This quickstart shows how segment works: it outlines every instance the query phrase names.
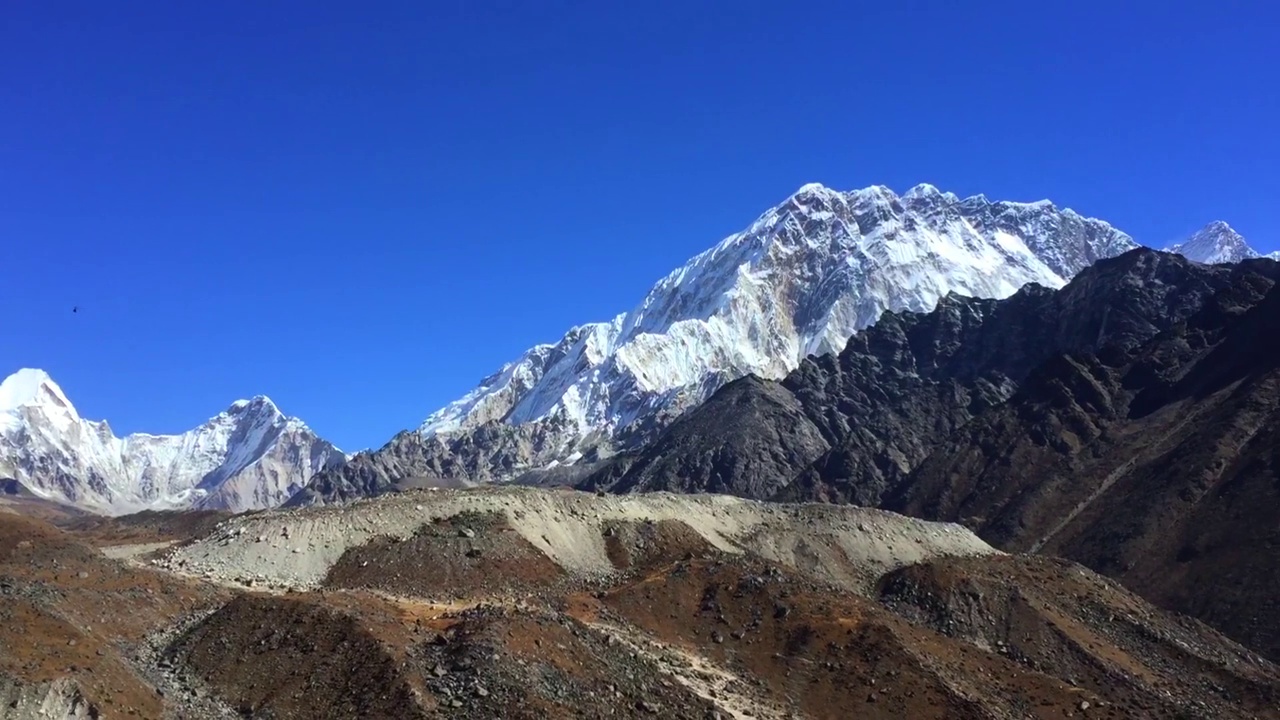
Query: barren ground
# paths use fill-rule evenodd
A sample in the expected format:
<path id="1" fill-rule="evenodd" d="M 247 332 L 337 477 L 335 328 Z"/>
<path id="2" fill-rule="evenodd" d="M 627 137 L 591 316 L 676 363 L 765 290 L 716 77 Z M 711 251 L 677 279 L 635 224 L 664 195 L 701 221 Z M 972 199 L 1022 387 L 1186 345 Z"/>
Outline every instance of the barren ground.
<path id="1" fill-rule="evenodd" d="M 63 531 L 40 521 L 0 514 L 0 718 L 73 717 L 235 718 L 525 718 L 593 717 L 729 718 L 1280 718 L 1280 669 L 1200 624 L 1161 612 L 1105 579 L 1071 563 L 997 553 L 963 528 L 852 507 L 770 505 L 715 496 L 611 496 L 521 488 L 413 492 L 347 506 L 224 517 L 134 518 L 76 524 Z"/>

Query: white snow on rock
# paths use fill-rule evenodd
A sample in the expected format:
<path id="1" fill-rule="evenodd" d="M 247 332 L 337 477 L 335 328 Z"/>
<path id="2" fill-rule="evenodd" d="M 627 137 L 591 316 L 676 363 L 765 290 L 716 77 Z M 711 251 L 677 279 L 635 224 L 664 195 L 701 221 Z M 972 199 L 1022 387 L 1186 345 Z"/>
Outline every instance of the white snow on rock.
<path id="1" fill-rule="evenodd" d="M 1215 221 L 1210 223 L 1183 242 L 1171 246 L 1166 250 L 1182 255 L 1192 261 L 1207 264 L 1233 263 L 1264 256 L 1249 246 L 1243 237 L 1224 221 Z M 1273 259 L 1280 259 L 1280 251 L 1267 256 Z"/>
<path id="2" fill-rule="evenodd" d="M 983 195 L 962 199 L 929 185 L 919 185 L 900 196 L 882 185 L 844 193 L 810 183 L 751 224 L 660 280 L 638 305 L 608 322 L 576 326 L 555 344 L 538 345 L 481 382 L 478 388 L 429 416 L 418 431 L 444 440 L 495 420 L 514 425 L 538 423 L 554 441 L 536 459 L 542 463 L 563 462 L 602 438 L 616 446 L 706 398 L 724 383 L 750 373 L 769 378 L 781 378 L 808 355 L 839 351 L 851 335 L 871 324 L 886 310 L 929 311 L 947 293 L 1004 298 L 1029 282 L 1057 288 L 1086 266 L 1138 246 L 1130 237 L 1106 224 L 1044 201 L 1034 203 L 990 202 Z"/>
<path id="3" fill-rule="evenodd" d="M 238 511 L 273 507 L 283 502 L 318 470 L 344 460 L 340 450 L 318 437 L 298 419 L 284 416 L 266 396 L 239 401 L 201 426 L 179 435 L 133 434 L 117 438 L 105 421 L 83 420 L 59 386 L 42 370 L 20 369 L 0 383 L 0 477 L 13 477 L 39 497 L 107 514 L 121 514 L 140 510 L 194 507 Z"/>

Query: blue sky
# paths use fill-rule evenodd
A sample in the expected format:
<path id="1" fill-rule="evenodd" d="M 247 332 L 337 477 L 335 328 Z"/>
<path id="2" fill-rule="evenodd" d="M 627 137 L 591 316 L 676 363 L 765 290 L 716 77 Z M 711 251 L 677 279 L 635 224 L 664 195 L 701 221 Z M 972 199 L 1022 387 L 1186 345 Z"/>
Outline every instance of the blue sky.
<path id="1" fill-rule="evenodd" d="M 26 365 L 47 368 L 87 418 L 108 418 L 116 431 L 176 432 L 194 426 L 240 397 L 263 393 L 347 450 L 380 445 L 536 342 L 553 341 L 572 325 L 610 317 L 638 301 L 652 282 L 812 180 L 845 190 L 880 183 L 901 191 L 923 180 L 957 193 L 1021 200 L 1047 199 L 1108 220 L 1148 244 L 1164 245 L 1215 219 L 1225 219 L 1264 252 L 1280 248 L 1280 93 L 1275 92 L 1280 14 L 1272 3 L 928 2 L 856 3 L 670 2 L 143 2 L 9 3 L 0 28 L 0 267 L 0 374 Z"/>

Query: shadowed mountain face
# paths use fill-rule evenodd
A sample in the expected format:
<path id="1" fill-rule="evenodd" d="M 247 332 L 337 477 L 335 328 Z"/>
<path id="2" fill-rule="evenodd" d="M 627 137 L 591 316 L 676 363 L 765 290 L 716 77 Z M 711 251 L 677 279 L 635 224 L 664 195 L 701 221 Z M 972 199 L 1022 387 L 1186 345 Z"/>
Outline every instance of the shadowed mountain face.
<path id="1" fill-rule="evenodd" d="M 1202 266 L 1169 254 L 1139 249 L 1087 269 L 1058 293 L 1032 285 L 1003 301 L 946 296 L 931 313 L 888 313 L 874 326 L 851 339 L 842 353 L 811 358 L 777 384 L 750 378 L 733 383 L 681 419 L 644 450 L 622 456 L 584 481 L 584 486 L 618 491 L 677 490 L 695 492 L 712 489 L 747 496 L 876 504 L 955 431 L 1013 396 L 1024 379 L 1040 366 L 1063 353 L 1091 353 L 1107 347 L 1126 353 L 1199 312 L 1206 302 L 1240 284 L 1269 286 L 1280 273 L 1273 263 L 1255 263 L 1245 266 Z"/>
<path id="2" fill-rule="evenodd" d="M 732 384 L 680 420 L 644 451 L 620 457 L 585 480 L 582 486 L 624 492 L 656 490 L 715 491 L 765 499 L 814 500 L 875 505 L 928 518 L 963 521 L 999 547 L 1062 554 L 1122 580 L 1160 604 L 1199 617 L 1275 658 L 1280 652 L 1275 513 L 1280 426 L 1280 290 L 1274 290 L 1280 267 L 1266 260 L 1211 267 L 1140 249 L 1099 263 L 1056 292 L 1031 287 L 1004 301 L 947 297 L 932 314 L 888 314 L 835 356 L 812 358 L 778 384 L 749 378 Z"/>
<path id="3" fill-rule="evenodd" d="M 1280 290 L 1258 276 L 1244 279 L 1210 299 L 1199 312 L 1136 348 L 1059 356 L 1037 369 L 1008 403 L 987 413 L 939 446 L 884 503 L 888 507 L 932 518 L 962 519 L 989 541 L 1009 549 L 1038 551 L 1066 556 L 1118 578 L 1153 601 L 1197 617 L 1273 657 L 1280 657 L 1280 527 L 1276 520 L 1280 501 Z"/>

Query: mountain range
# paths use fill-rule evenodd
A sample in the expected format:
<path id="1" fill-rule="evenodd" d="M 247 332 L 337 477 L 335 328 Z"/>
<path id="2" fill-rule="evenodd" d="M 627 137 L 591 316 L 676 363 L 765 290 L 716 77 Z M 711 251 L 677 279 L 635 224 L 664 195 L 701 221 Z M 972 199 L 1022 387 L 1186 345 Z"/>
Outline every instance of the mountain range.
<path id="1" fill-rule="evenodd" d="M 659 281 L 636 307 L 609 322 L 578 326 L 557 343 L 537 346 L 482 381 L 471 393 L 430 415 L 418 429 L 400 433 L 381 449 L 357 454 L 349 463 L 318 474 L 290 504 L 331 502 L 427 484 L 465 485 L 495 481 L 576 482 L 598 462 L 652 442 L 661 430 L 730 381 L 745 376 L 779 380 L 809 357 L 838 352 L 850 337 L 890 311 L 928 311 L 949 294 L 1003 299 L 1029 283 L 1055 289 L 1096 261 L 1140 247 L 1131 237 L 1106 223 L 1044 201 L 1029 203 L 991 201 L 981 195 L 963 199 L 925 184 L 898 195 L 881 185 L 845 193 L 810 183 L 736 233 Z M 1211 223 L 1178 249 L 1196 261 L 1216 261 L 1221 254 L 1257 256 L 1225 223 Z"/>
<path id="2" fill-rule="evenodd" d="M 236 512 L 277 506 L 287 499 L 315 473 L 343 462 L 344 454 L 334 446 L 319 438 L 299 419 L 284 416 L 266 396 L 238 401 L 199 427 L 178 435 L 133 434 L 118 439 L 105 421 L 83 420 L 62 390 L 44 371 L 23 368 L 0 383 L 0 477 L 16 480 L 37 497 L 110 515 L 148 509 L 177 508 L 224 509 Z"/>
<path id="3" fill-rule="evenodd" d="M 1056 288 L 1092 262 L 1137 247 L 1130 237 L 1105 223 L 1043 201 L 1034 203 L 993 202 L 981 196 L 962 199 L 929 185 L 919 185 L 900 196 L 880 185 L 845 193 L 810 183 L 751 224 L 660 280 L 637 306 L 609 322 L 578 326 L 556 344 L 537 346 L 486 379 L 472 393 L 432 414 L 419 429 L 402 433 L 378 451 L 359 454 L 347 465 L 318 475 L 293 502 L 299 504 L 375 494 L 391 487 L 444 481 L 472 483 L 511 480 L 530 472 L 575 472 L 617 452 L 639 447 L 688 409 L 695 407 L 726 383 L 745 375 L 782 378 L 808 356 L 838 351 L 851 335 L 871 324 L 886 310 L 929 310 L 948 293 L 1005 298 L 1029 282 Z"/>
<path id="4" fill-rule="evenodd" d="M 428 416 L 419 428 L 401 432 L 383 447 L 347 458 L 296 419 L 284 417 L 265 397 L 239 402 L 196 430 L 177 436 L 114 437 L 106 425 L 82 420 L 49 378 L 22 371 L 10 379 L 15 387 L 38 388 L 42 401 L 5 402 L 0 440 L 0 476 L 11 475 L 38 495 L 97 511 L 121 512 L 148 507 L 215 507 L 235 510 L 339 501 L 417 485 L 469 485 L 494 481 L 579 482 L 614 457 L 644 448 L 677 419 L 738 377 L 781 380 L 811 357 L 836 354 L 856 334 L 888 312 L 927 312 L 954 295 L 990 299 L 1007 298 L 1029 284 L 1055 290 L 1096 261 L 1139 247 L 1133 239 L 1106 223 L 1044 201 L 1025 203 L 959 197 L 922 184 L 900 195 L 880 185 L 844 193 L 812 183 L 655 284 L 639 305 L 609 321 L 573 327 L 559 342 L 534 347 L 481 382 L 474 391 Z M 1227 224 L 1216 221 L 1171 249 L 1199 262 L 1232 262 L 1260 256 Z"/>

